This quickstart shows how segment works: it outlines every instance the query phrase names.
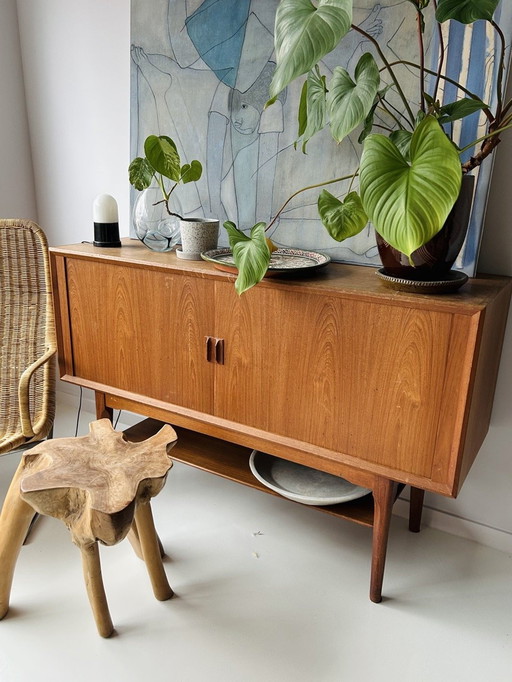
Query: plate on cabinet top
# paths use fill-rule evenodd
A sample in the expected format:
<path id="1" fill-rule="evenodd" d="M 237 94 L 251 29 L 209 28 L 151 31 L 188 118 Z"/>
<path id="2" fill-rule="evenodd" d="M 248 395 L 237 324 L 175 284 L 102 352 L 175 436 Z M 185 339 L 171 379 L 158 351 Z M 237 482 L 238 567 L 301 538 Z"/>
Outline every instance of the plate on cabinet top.
<path id="1" fill-rule="evenodd" d="M 272 253 L 268 271 L 268 275 L 284 273 L 291 273 L 301 271 L 310 271 L 323 267 L 328 264 L 331 260 L 329 256 L 316 252 L 290 248 L 280 248 Z M 229 272 L 237 273 L 238 271 L 230 248 L 219 248 L 201 253 L 201 256 L 204 260 L 212 263 L 218 269 Z"/>
<path id="2" fill-rule="evenodd" d="M 346 502 L 365 496 L 372 491 L 356 485 L 340 477 L 254 450 L 251 454 L 249 461 L 250 468 L 254 476 L 264 485 L 284 497 L 307 505 L 324 506 Z"/>

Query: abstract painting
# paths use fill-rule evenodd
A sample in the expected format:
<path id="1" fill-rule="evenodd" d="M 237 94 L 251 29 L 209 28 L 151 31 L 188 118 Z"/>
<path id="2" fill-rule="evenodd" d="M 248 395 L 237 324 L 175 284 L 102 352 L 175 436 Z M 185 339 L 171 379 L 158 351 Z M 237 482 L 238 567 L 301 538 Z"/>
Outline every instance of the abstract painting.
<path id="1" fill-rule="evenodd" d="M 317 134 L 308 144 L 305 155 L 297 144 L 297 112 L 302 82 L 293 82 L 271 107 L 264 108 L 275 63 L 273 31 L 278 0 L 144 0 L 132 0 L 131 57 L 131 158 L 141 154 L 145 137 L 150 134 L 169 135 L 176 143 L 184 163 L 197 158 L 205 168 L 200 181 L 182 186 L 175 192 L 182 213 L 234 221 L 244 231 L 259 221 L 269 222 L 286 200 L 301 188 L 355 172 L 361 148 L 357 141 L 359 130 L 337 146 L 327 129 Z M 316 206 L 318 188 L 299 193 L 286 207 L 268 234 L 278 245 L 321 251 L 337 261 L 373 265 L 380 263 L 371 224 L 360 234 L 342 243 L 335 242 L 321 225 Z M 447 49 L 444 66 L 445 75 L 492 104 L 496 94 L 489 88 L 496 65 L 497 37 L 491 26 L 483 21 L 468 27 L 456 22 L 444 26 Z M 353 21 L 378 41 L 388 60 L 417 60 L 415 11 L 409 0 L 355 0 Z M 474 206 L 469 236 L 456 266 L 474 274 L 492 164 L 489 159 L 477 174 Z M 328 78 L 337 64 L 352 72 L 361 54 L 375 49 L 370 40 L 352 31 L 337 49 L 322 60 L 322 71 Z M 486 119 L 477 113 L 453 125 L 454 139 L 461 148 L 484 133 Z M 427 67 L 436 68 L 439 50 L 439 33 L 427 24 L 424 35 Z M 418 69 L 400 65 L 400 78 L 408 84 L 407 95 L 413 105 L 419 98 Z M 502 1 L 497 18 L 508 41 L 512 33 L 512 3 Z M 328 187 L 330 192 L 342 198 L 350 188 L 352 179 Z M 445 80 L 444 101 L 454 100 L 454 86 Z M 221 244 L 227 244 L 227 236 L 222 229 Z"/>

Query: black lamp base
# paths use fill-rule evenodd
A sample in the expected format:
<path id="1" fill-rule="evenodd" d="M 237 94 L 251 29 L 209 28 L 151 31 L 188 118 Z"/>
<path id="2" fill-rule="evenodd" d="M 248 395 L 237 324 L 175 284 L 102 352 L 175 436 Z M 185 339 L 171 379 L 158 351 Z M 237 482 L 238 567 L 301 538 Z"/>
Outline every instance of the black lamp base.
<path id="1" fill-rule="evenodd" d="M 94 222 L 94 240 L 93 245 L 99 247 L 121 247 L 121 243 L 119 235 L 119 223 L 100 223 Z"/>

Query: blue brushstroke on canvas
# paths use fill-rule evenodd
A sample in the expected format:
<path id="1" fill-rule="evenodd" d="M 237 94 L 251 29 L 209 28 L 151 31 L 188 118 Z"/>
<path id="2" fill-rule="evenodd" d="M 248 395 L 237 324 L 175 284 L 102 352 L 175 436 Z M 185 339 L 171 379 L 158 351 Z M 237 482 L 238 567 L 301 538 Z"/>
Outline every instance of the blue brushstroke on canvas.
<path id="1" fill-rule="evenodd" d="M 205 0 L 201 5 L 186 21 L 187 31 L 200 56 L 216 75 L 220 81 L 231 87 L 235 86 L 245 35 L 245 29 L 250 7 L 250 0 L 239 0 L 235 3 L 225 0 Z"/>

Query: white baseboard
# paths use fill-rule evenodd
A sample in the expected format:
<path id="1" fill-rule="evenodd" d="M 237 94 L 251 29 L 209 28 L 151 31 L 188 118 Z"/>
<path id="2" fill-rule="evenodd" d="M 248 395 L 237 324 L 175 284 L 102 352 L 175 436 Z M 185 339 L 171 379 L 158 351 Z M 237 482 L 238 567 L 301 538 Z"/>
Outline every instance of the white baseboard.
<path id="1" fill-rule="evenodd" d="M 439 510 L 425 504 L 422 517 L 422 525 L 434 528 L 478 543 L 504 552 L 512 554 L 512 534 L 502 530 L 465 518 Z M 57 391 L 59 399 L 78 408 L 79 394 L 79 387 L 63 382 L 59 382 Z M 87 389 L 83 389 L 81 410 L 83 419 L 90 420 L 95 413 L 94 393 Z M 394 514 L 403 518 L 408 518 L 409 512 L 409 500 L 399 498 L 396 502 L 393 509 Z M 135 414 L 123 411 L 121 419 L 123 427 L 132 425 L 140 421 L 140 416 Z"/>
<path id="2" fill-rule="evenodd" d="M 504 552 L 512 554 L 512 534 L 502 530 L 465 518 L 436 509 L 425 505 L 423 510 L 422 525 L 446 532 Z M 394 514 L 403 518 L 409 518 L 409 501 L 399 498 L 392 509 Z"/>

